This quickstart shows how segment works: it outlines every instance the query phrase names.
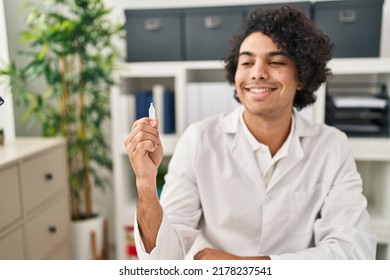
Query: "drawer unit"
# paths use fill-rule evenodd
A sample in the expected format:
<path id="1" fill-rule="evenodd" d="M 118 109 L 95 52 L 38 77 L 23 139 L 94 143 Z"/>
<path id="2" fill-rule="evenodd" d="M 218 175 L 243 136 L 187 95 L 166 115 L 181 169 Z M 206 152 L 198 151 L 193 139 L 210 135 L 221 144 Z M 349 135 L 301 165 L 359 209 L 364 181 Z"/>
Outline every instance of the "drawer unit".
<path id="1" fill-rule="evenodd" d="M 334 57 L 378 57 L 380 53 L 381 25 L 382 23 L 382 10 L 383 0 L 354 0 L 352 1 L 334 1 L 316 2 L 314 5 L 314 19 L 317 25 L 324 33 L 328 35 L 330 39 L 335 45 Z"/>
<path id="2" fill-rule="evenodd" d="M 22 163 L 21 168 L 22 188 L 24 204 L 27 212 L 34 207 L 66 186 L 64 183 L 67 179 L 66 174 L 62 171 L 66 169 L 64 160 L 58 161 L 59 158 L 65 158 L 65 149 L 57 149 Z"/>
<path id="3" fill-rule="evenodd" d="M 125 13 L 126 18 L 127 46 L 127 61 L 131 62 L 146 61 L 177 61 L 183 59 L 182 32 L 182 14 L 180 10 L 144 10 L 140 11 L 132 10 L 126 10 Z"/>
<path id="4" fill-rule="evenodd" d="M 243 7 L 239 6 L 233 6 L 235 7 L 201 8 L 195 8 L 186 10 L 185 15 L 185 34 L 186 60 L 220 60 L 226 57 L 228 50 L 230 37 L 238 33 L 243 19 Z"/>
<path id="5" fill-rule="evenodd" d="M 9 225 L 22 217 L 21 201 L 18 174 L 18 169 L 17 165 L 13 165 L 4 169 L 0 169 L 0 205 L 1 209 L 0 214 L 0 231 Z"/>
<path id="6" fill-rule="evenodd" d="M 270 4 L 266 4 L 250 5 L 246 6 L 245 11 L 245 15 L 247 16 L 258 9 L 259 8 L 264 8 L 271 9 L 278 8 L 285 5 L 288 5 L 298 9 L 303 10 L 308 17 L 313 18 L 312 11 L 312 6 L 311 2 L 285 2 L 287 3 Z"/>
<path id="7" fill-rule="evenodd" d="M 16 138 L 15 140 L 7 143 L 0 148 L 0 259 L 71 259 L 71 242 L 69 200 L 68 175 L 65 140 L 60 138 Z"/>

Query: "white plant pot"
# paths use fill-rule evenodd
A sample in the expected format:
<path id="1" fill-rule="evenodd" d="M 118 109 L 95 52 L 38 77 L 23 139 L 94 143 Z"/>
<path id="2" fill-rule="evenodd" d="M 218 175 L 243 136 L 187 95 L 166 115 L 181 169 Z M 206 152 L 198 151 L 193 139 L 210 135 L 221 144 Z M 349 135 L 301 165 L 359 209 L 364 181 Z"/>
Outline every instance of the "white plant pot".
<path id="1" fill-rule="evenodd" d="M 89 260 L 93 259 L 92 252 L 91 234 L 94 232 L 96 233 L 96 243 L 97 252 L 101 255 L 103 244 L 103 229 L 104 219 L 101 215 L 98 216 L 90 219 L 77 221 L 72 221 L 72 239 L 73 259 L 78 260 Z"/>

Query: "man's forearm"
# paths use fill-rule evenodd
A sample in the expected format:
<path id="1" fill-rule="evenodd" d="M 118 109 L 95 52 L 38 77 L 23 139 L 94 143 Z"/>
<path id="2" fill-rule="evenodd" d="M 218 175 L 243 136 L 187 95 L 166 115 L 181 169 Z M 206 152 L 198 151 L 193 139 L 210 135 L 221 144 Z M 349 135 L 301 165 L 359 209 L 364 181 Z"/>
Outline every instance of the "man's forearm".
<path id="1" fill-rule="evenodd" d="M 162 221 L 163 214 L 161 206 L 156 191 L 148 191 L 144 188 L 138 188 L 143 190 L 142 192 L 138 191 L 137 212 L 137 220 L 141 239 L 142 239 L 146 252 L 150 253 L 156 245 L 157 237 L 158 232 Z"/>

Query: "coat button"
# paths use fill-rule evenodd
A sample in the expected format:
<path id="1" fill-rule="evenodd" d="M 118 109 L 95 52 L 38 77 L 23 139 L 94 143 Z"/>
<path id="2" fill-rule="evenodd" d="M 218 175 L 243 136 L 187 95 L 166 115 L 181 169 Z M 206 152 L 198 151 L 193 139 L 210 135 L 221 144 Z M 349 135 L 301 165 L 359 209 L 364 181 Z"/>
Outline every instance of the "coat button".
<path id="1" fill-rule="evenodd" d="M 266 195 L 263 197 L 263 204 L 265 205 L 269 203 L 270 201 L 270 197 Z"/>

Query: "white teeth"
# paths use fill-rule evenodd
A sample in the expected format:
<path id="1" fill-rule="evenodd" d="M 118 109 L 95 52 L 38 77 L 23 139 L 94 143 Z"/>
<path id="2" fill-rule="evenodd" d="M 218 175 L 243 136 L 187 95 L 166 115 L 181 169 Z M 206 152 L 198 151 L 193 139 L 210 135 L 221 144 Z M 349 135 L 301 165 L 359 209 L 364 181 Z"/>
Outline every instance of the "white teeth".
<path id="1" fill-rule="evenodd" d="M 271 88 L 251 88 L 248 90 L 252 93 L 256 93 L 259 94 L 273 91 L 273 89 Z"/>

